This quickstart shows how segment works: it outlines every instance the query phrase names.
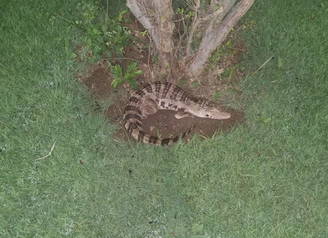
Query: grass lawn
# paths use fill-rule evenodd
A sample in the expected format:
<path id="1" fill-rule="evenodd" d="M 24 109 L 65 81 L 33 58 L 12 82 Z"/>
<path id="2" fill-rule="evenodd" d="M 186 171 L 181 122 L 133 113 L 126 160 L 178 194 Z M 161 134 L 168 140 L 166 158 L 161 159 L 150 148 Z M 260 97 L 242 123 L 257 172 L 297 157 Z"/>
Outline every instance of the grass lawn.
<path id="1" fill-rule="evenodd" d="M 196 138 L 186 145 L 179 143 L 170 148 L 154 147 L 140 144 L 133 146 L 126 142 L 117 142 L 110 136 L 118 129 L 108 123 L 100 113 L 95 113 L 95 106 L 91 97 L 85 88 L 74 80 L 75 64 L 72 58 L 72 45 L 82 39 L 60 16 L 69 16 L 73 19 L 80 14 L 76 6 L 82 0 L 66 1 L 27 1 L 1 1 L 0 6 L 0 184 L 0 237 L 195 237 L 328 237 L 328 39 L 328 2 L 300 0 L 257 1 L 243 20 L 249 28 L 242 34 L 250 49 L 246 60 L 242 64 L 249 73 L 242 85 L 246 99 L 246 122 L 228 133 L 200 142 Z M 41 160 L 37 159 L 48 154 L 56 141 L 51 156 Z M 273 56 L 269 62 L 252 76 L 254 71 Z"/>

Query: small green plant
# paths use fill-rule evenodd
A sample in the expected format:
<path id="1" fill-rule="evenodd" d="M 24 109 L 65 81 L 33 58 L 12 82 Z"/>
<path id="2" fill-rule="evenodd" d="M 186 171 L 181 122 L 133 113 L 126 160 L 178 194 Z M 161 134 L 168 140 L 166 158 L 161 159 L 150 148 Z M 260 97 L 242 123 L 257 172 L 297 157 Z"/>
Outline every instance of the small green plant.
<path id="1" fill-rule="evenodd" d="M 193 17 L 195 14 L 195 12 L 190 10 L 186 10 L 183 8 L 178 7 L 176 13 L 177 14 L 182 16 L 187 19 Z"/>
<path id="2" fill-rule="evenodd" d="M 233 54 L 233 44 L 231 41 L 227 41 L 226 43 L 218 47 L 212 54 L 209 60 L 209 63 L 207 67 L 206 66 L 206 71 L 208 71 L 214 68 L 218 62 L 222 59 L 222 57 Z"/>
<path id="3" fill-rule="evenodd" d="M 251 29 L 255 29 L 255 28 L 257 25 L 257 23 L 255 19 L 248 19 L 250 20 L 246 20 L 245 22 L 241 27 L 242 30 Z"/>
<path id="4" fill-rule="evenodd" d="M 222 78 L 227 78 L 228 80 L 232 80 L 231 79 L 236 68 L 235 66 L 231 66 L 233 67 L 226 68 L 222 75 Z"/>
<path id="5" fill-rule="evenodd" d="M 81 13 L 81 19 L 74 21 L 76 27 L 80 28 L 86 32 L 86 34 L 83 40 L 88 50 L 91 51 L 93 56 L 101 56 L 105 54 L 106 56 L 111 57 L 112 53 L 114 53 L 118 55 L 122 55 L 124 48 L 124 46 L 128 44 L 132 38 L 128 28 L 126 27 L 122 27 L 123 15 L 129 12 L 126 10 L 119 12 L 118 16 L 112 19 L 108 17 L 100 7 L 91 2 L 88 3 L 82 0 L 77 6 Z"/>
<path id="6" fill-rule="evenodd" d="M 223 55 L 223 52 L 221 48 L 219 48 L 221 47 L 217 48 L 217 50 L 213 52 L 209 60 L 209 63 L 207 67 L 206 66 L 206 71 L 208 71 L 214 68 L 216 64 L 220 61 Z"/>
<path id="7" fill-rule="evenodd" d="M 131 62 L 128 68 L 124 74 L 123 73 L 122 67 L 120 65 L 116 65 L 112 66 L 110 63 L 109 66 L 111 69 L 113 76 L 114 74 L 114 78 L 112 81 L 111 85 L 115 88 L 116 88 L 121 85 L 125 82 L 128 82 L 131 88 L 133 89 L 137 89 L 136 75 L 137 76 L 141 74 L 142 74 L 142 70 L 138 70 L 137 67 L 138 67 L 138 63 L 136 62 Z"/>

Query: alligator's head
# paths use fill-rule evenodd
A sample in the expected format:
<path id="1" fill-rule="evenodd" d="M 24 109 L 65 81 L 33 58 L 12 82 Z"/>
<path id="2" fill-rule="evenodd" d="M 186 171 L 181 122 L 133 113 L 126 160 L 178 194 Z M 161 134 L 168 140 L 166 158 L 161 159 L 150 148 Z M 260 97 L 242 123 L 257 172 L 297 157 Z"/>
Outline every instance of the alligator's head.
<path id="1" fill-rule="evenodd" d="M 205 118 L 214 119 L 218 119 L 222 120 L 225 119 L 229 119 L 231 116 L 231 114 L 222 110 L 218 105 L 210 101 L 204 100 L 203 102 L 203 100 L 196 103 L 191 103 L 193 104 L 188 110 L 190 113 L 198 117 Z"/>

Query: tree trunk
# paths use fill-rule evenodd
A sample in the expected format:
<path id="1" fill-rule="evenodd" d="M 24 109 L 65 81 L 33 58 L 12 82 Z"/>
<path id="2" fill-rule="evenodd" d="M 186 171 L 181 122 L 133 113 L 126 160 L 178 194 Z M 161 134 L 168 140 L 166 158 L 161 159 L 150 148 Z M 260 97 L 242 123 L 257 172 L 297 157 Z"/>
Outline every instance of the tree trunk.
<path id="1" fill-rule="evenodd" d="M 233 10 L 223 19 L 222 23 L 217 26 L 210 29 L 207 29 L 205 35 L 202 40 L 199 48 L 194 59 L 191 64 L 189 68 L 190 73 L 195 76 L 199 76 L 203 72 L 205 68 L 205 64 L 213 51 L 225 40 L 228 34 L 236 24 L 242 16 L 246 15 L 245 14 L 254 2 L 254 0 L 241 0 Z"/>
<path id="2" fill-rule="evenodd" d="M 173 22 L 173 17 L 172 0 L 128 0 L 127 2 L 127 6 L 148 32 L 158 52 L 159 63 L 160 63 L 162 72 L 168 73 L 169 67 L 173 59 L 173 31 L 175 26 Z"/>
<path id="3" fill-rule="evenodd" d="M 164 0 L 160 1 L 160 5 L 158 6 L 158 10 L 160 13 L 159 21 L 160 23 L 160 30 L 161 34 L 160 36 L 159 57 L 162 71 L 167 72 L 173 59 L 173 49 L 174 45 L 172 35 L 173 37 L 173 31 L 175 26 L 173 22 L 173 16 L 172 1 L 170 0 Z"/>
<path id="4" fill-rule="evenodd" d="M 211 0 L 209 6 L 204 10 L 201 6 L 201 0 L 194 0 L 195 5 L 190 7 L 195 13 L 187 41 L 186 47 L 186 56 L 192 55 L 191 45 L 195 36 L 196 29 L 202 30 L 202 37 L 200 45 L 190 66 L 186 69 L 186 73 L 198 76 L 204 71 L 207 61 L 211 54 L 226 38 L 228 34 L 238 21 L 248 10 L 254 2 L 254 0 L 240 0 L 236 7 L 230 11 L 236 0 Z M 174 55 L 173 32 L 175 25 L 173 22 L 173 17 L 172 0 L 127 0 L 127 6 L 148 32 L 153 44 L 158 51 L 158 57 L 161 68 L 161 72 L 170 73 L 170 68 Z"/>

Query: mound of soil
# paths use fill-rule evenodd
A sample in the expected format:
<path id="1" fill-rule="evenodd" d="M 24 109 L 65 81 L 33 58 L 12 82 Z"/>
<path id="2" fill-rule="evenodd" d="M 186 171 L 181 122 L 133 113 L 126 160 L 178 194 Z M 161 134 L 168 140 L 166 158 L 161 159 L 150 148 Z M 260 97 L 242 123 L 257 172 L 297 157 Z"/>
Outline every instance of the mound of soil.
<path id="1" fill-rule="evenodd" d="M 218 103 L 226 100 L 227 98 L 235 100 L 240 97 L 241 91 L 237 85 L 244 76 L 236 67 L 229 76 L 229 80 L 223 80 L 223 74 L 226 69 L 232 68 L 237 64 L 240 57 L 245 50 L 244 44 L 235 36 L 231 36 L 228 40 L 233 42 L 233 53 L 222 57 L 220 61 L 208 71 L 203 74 L 200 79 L 190 78 L 186 80 L 185 75 L 171 75 L 165 79 L 178 85 L 188 92 L 197 97 L 202 97 L 215 102 L 215 93 L 220 92 L 220 97 Z M 167 137 L 179 135 L 195 126 L 190 134 L 186 138 L 191 138 L 195 134 L 200 135 L 200 138 L 212 137 L 215 132 L 219 133 L 223 131 L 227 131 L 235 125 L 244 122 L 244 114 L 239 110 L 228 108 L 225 109 L 232 114 L 231 118 L 226 120 L 216 120 L 199 118 L 197 117 L 191 118 L 175 119 L 175 111 L 160 110 L 153 115 L 143 120 L 144 131 L 151 135 L 163 137 Z M 131 90 L 127 84 L 115 89 L 111 86 L 112 76 L 107 64 L 107 60 L 105 59 L 91 66 L 89 72 L 79 77 L 80 81 L 87 86 L 94 97 L 96 103 L 110 98 L 115 102 L 106 110 L 105 115 L 111 123 L 118 123 L 121 129 L 112 137 L 118 140 L 128 140 L 127 134 L 122 125 L 122 116 L 124 108 L 130 95 Z M 140 34 L 143 30 L 138 21 L 133 21 L 129 25 L 133 33 L 137 38 L 137 41 L 125 50 L 125 59 L 116 60 L 112 58 L 111 64 L 119 63 L 125 69 L 133 59 L 139 62 L 139 67 L 144 73 L 136 78 L 139 86 L 159 80 L 154 78 L 157 73 L 157 65 L 151 62 L 152 57 L 151 52 L 143 50 L 145 45 L 149 44 L 148 39 Z M 235 95 L 231 97 L 232 91 Z"/>

